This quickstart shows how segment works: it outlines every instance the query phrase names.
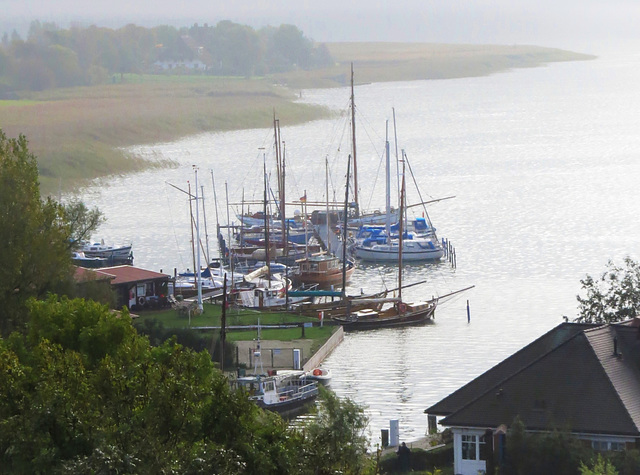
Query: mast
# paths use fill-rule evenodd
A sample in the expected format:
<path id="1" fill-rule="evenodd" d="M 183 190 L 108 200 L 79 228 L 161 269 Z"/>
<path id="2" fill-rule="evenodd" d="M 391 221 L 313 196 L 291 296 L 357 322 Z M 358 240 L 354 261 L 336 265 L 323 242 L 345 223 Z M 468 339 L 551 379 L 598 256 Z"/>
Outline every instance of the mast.
<path id="1" fill-rule="evenodd" d="M 192 203 L 193 197 L 191 193 L 191 185 L 188 181 L 188 194 L 189 198 L 190 218 L 191 237 L 192 251 L 192 255 L 194 271 L 194 276 L 195 278 L 196 266 L 196 243 L 194 233 L 194 228 L 193 223 L 194 225 L 193 212 L 193 205 Z"/>
<path id="2" fill-rule="evenodd" d="M 327 238 L 326 249 L 329 254 L 331 245 L 330 244 L 330 228 L 329 205 L 329 197 L 328 195 L 329 191 L 329 187 L 328 180 L 329 182 L 328 169 L 328 159 L 326 156 L 325 161 L 325 178 L 326 206 L 325 210 L 326 214 Z"/>
<path id="3" fill-rule="evenodd" d="M 352 151 L 353 165 L 354 187 L 354 199 L 356 207 L 356 217 L 359 217 L 360 209 L 359 211 L 358 192 L 357 170 L 356 149 L 356 134 L 355 111 L 354 79 L 353 63 L 351 63 L 351 113 L 352 135 Z"/>
<path id="4" fill-rule="evenodd" d="M 342 297 L 345 298 L 346 296 L 346 270 L 347 266 L 346 251 L 347 229 L 347 222 L 348 200 L 349 187 L 350 169 L 351 162 L 349 160 L 348 164 L 346 182 L 344 209 L 343 223 L 342 244 Z"/>
<path id="5" fill-rule="evenodd" d="M 197 289 L 197 303 L 199 311 L 202 312 L 203 310 L 202 293 L 202 278 L 200 268 L 201 264 L 200 259 L 200 253 L 198 248 L 197 255 L 197 265 L 196 269 Z M 194 167 L 195 175 L 195 182 L 196 194 L 195 198 L 196 204 L 196 234 L 198 243 L 200 239 L 199 228 L 199 223 L 198 184 L 197 169 L 198 168 Z M 197 250 L 197 244 L 196 247 Z"/>
<path id="6" fill-rule="evenodd" d="M 202 196 L 203 212 L 203 219 L 205 231 L 205 237 L 206 251 L 205 255 L 207 262 L 207 268 L 209 268 L 211 262 L 210 257 L 209 244 L 207 224 L 205 205 L 204 194 L 204 187 L 205 186 L 201 185 Z"/>
<path id="7" fill-rule="evenodd" d="M 219 244 L 220 244 L 220 236 L 221 238 L 219 220 L 218 207 L 218 203 L 216 190 L 213 170 L 210 169 L 211 178 L 214 198 L 215 213 L 216 221 L 216 231 Z M 221 258 L 221 262 L 224 262 L 225 256 L 225 249 L 220 249 Z"/>
<path id="8" fill-rule="evenodd" d="M 386 160 L 386 205 L 385 228 L 387 237 L 387 241 L 390 245 L 391 235 L 391 227 L 390 204 L 391 199 L 390 170 L 390 144 L 388 135 L 388 127 L 389 125 L 387 120 L 386 127 L 386 140 L 385 144 Z"/>
<path id="9" fill-rule="evenodd" d="M 403 238 L 404 228 L 403 217 L 402 219 L 403 214 L 405 194 L 405 177 L 404 160 L 402 160 L 402 171 L 401 188 L 400 199 L 399 218 L 400 216 L 399 225 L 399 231 L 398 254 L 398 286 L 399 288 L 398 293 L 398 297 L 401 303 L 402 299 L 402 278 L 403 268 L 402 264 Z"/>
<path id="10" fill-rule="evenodd" d="M 270 263 L 270 254 L 269 229 L 268 208 L 267 204 L 268 204 L 267 198 L 268 198 L 267 192 L 268 186 L 266 168 L 266 155 L 263 155 L 263 163 L 264 185 L 264 216 L 265 238 L 265 258 L 267 269 L 267 273 L 269 284 L 271 280 Z"/>

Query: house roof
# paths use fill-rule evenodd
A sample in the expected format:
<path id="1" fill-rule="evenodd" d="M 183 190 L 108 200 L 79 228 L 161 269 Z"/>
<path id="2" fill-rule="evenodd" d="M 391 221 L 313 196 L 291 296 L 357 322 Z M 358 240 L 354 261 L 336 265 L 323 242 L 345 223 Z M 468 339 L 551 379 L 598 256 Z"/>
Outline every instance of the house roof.
<path id="1" fill-rule="evenodd" d="M 91 281 L 109 280 L 114 279 L 113 275 L 103 272 L 99 269 L 91 269 L 75 266 L 74 277 L 75 282 L 79 283 Z"/>
<path id="2" fill-rule="evenodd" d="M 431 414 L 448 415 L 440 423 L 446 426 L 479 427 L 496 427 L 502 424 L 510 425 L 516 416 L 520 416 L 528 430 L 566 429 L 574 432 L 640 436 L 640 361 L 640 340 L 636 322 L 600 326 L 569 324 L 560 325 L 462 388 L 425 411 Z M 617 354 L 614 354 L 614 336 L 617 342 Z"/>
<path id="3" fill-rule="evenodd" d="M 165 274 L 152 271 L 128 265 L 121 265 L 112 267 L 102 268 L 99 270 L 103 273 L 114 276 L 114 279 L 110 282 L 114 285 L 154 280 L 166 280 L 170 278 L 170 276 Z"/>

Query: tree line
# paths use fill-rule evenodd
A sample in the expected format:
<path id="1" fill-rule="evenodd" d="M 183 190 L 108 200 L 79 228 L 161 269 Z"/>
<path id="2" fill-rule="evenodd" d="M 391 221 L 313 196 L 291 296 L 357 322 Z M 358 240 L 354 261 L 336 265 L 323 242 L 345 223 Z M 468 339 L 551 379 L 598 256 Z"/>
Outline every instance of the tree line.
<path id="1" fill-rule="evenodd" d="M 301 69 L 312 69 L 329 65 L 333 61 L 325 44 L 317 44 L 295 26 L 284 24 L 278 27 L 265 27 L 258 30 L 229 21 L 221 21 L 214 26 L 206 24 L 177 28 L 166 25 L 147 28 L 130 24 L 118 29 L 94 26 L 61 29 L 54 23 L 33 21 L 25 40 L 16 33 L 3 35 L 0 50 L 0 94 L 5 96 L 24 90 L 37 91 L 59 87 L 85 86 L 106 83 L 116 74 L 135 73 L 156 73 L 169 71 L 194 72 L 205 74 L 250 77 Z"/>

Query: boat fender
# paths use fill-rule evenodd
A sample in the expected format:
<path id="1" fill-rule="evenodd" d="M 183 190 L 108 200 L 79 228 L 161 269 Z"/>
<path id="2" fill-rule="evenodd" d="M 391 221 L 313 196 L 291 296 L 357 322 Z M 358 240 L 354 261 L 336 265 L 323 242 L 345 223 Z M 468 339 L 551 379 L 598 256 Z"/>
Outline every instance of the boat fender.
<path id="1" fill-rule="evenodd" d="M 319 369 L 317 368 L 313 370 L 313 375 L 316 376 L 320 376 L 322 373 L 323 372 Z"/>
<path id="2" fill-rule="evenodd" d="M 145 304 L 145 297 L 141 296 L 138 299 L 138 303 L 141 307 L 142 306 Z"/>

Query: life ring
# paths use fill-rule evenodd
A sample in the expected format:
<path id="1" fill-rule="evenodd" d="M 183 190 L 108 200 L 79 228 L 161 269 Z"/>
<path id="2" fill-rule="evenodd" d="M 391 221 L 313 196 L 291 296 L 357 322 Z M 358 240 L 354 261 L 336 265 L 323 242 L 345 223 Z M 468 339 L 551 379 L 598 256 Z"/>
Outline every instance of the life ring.
<path id="1" fill-rule="evenodd" d="M 313 370 L 313 375 L 316 376 L 320 376 L 322 373 L 322 371 L 318 368 L 317 368 Z"/>
<path id="2" fill-rule="evenodd" d="M 405 313 L 407 308 L 405 303 L 399 303 L 398 308 L 400 313 Z"/>
<path id="3" fill-rule="evenodd" d="M 143 306 L 145 303 L 145 297 L 141 296 L 140 296 L 137 301 L 140 306 Z"/>

